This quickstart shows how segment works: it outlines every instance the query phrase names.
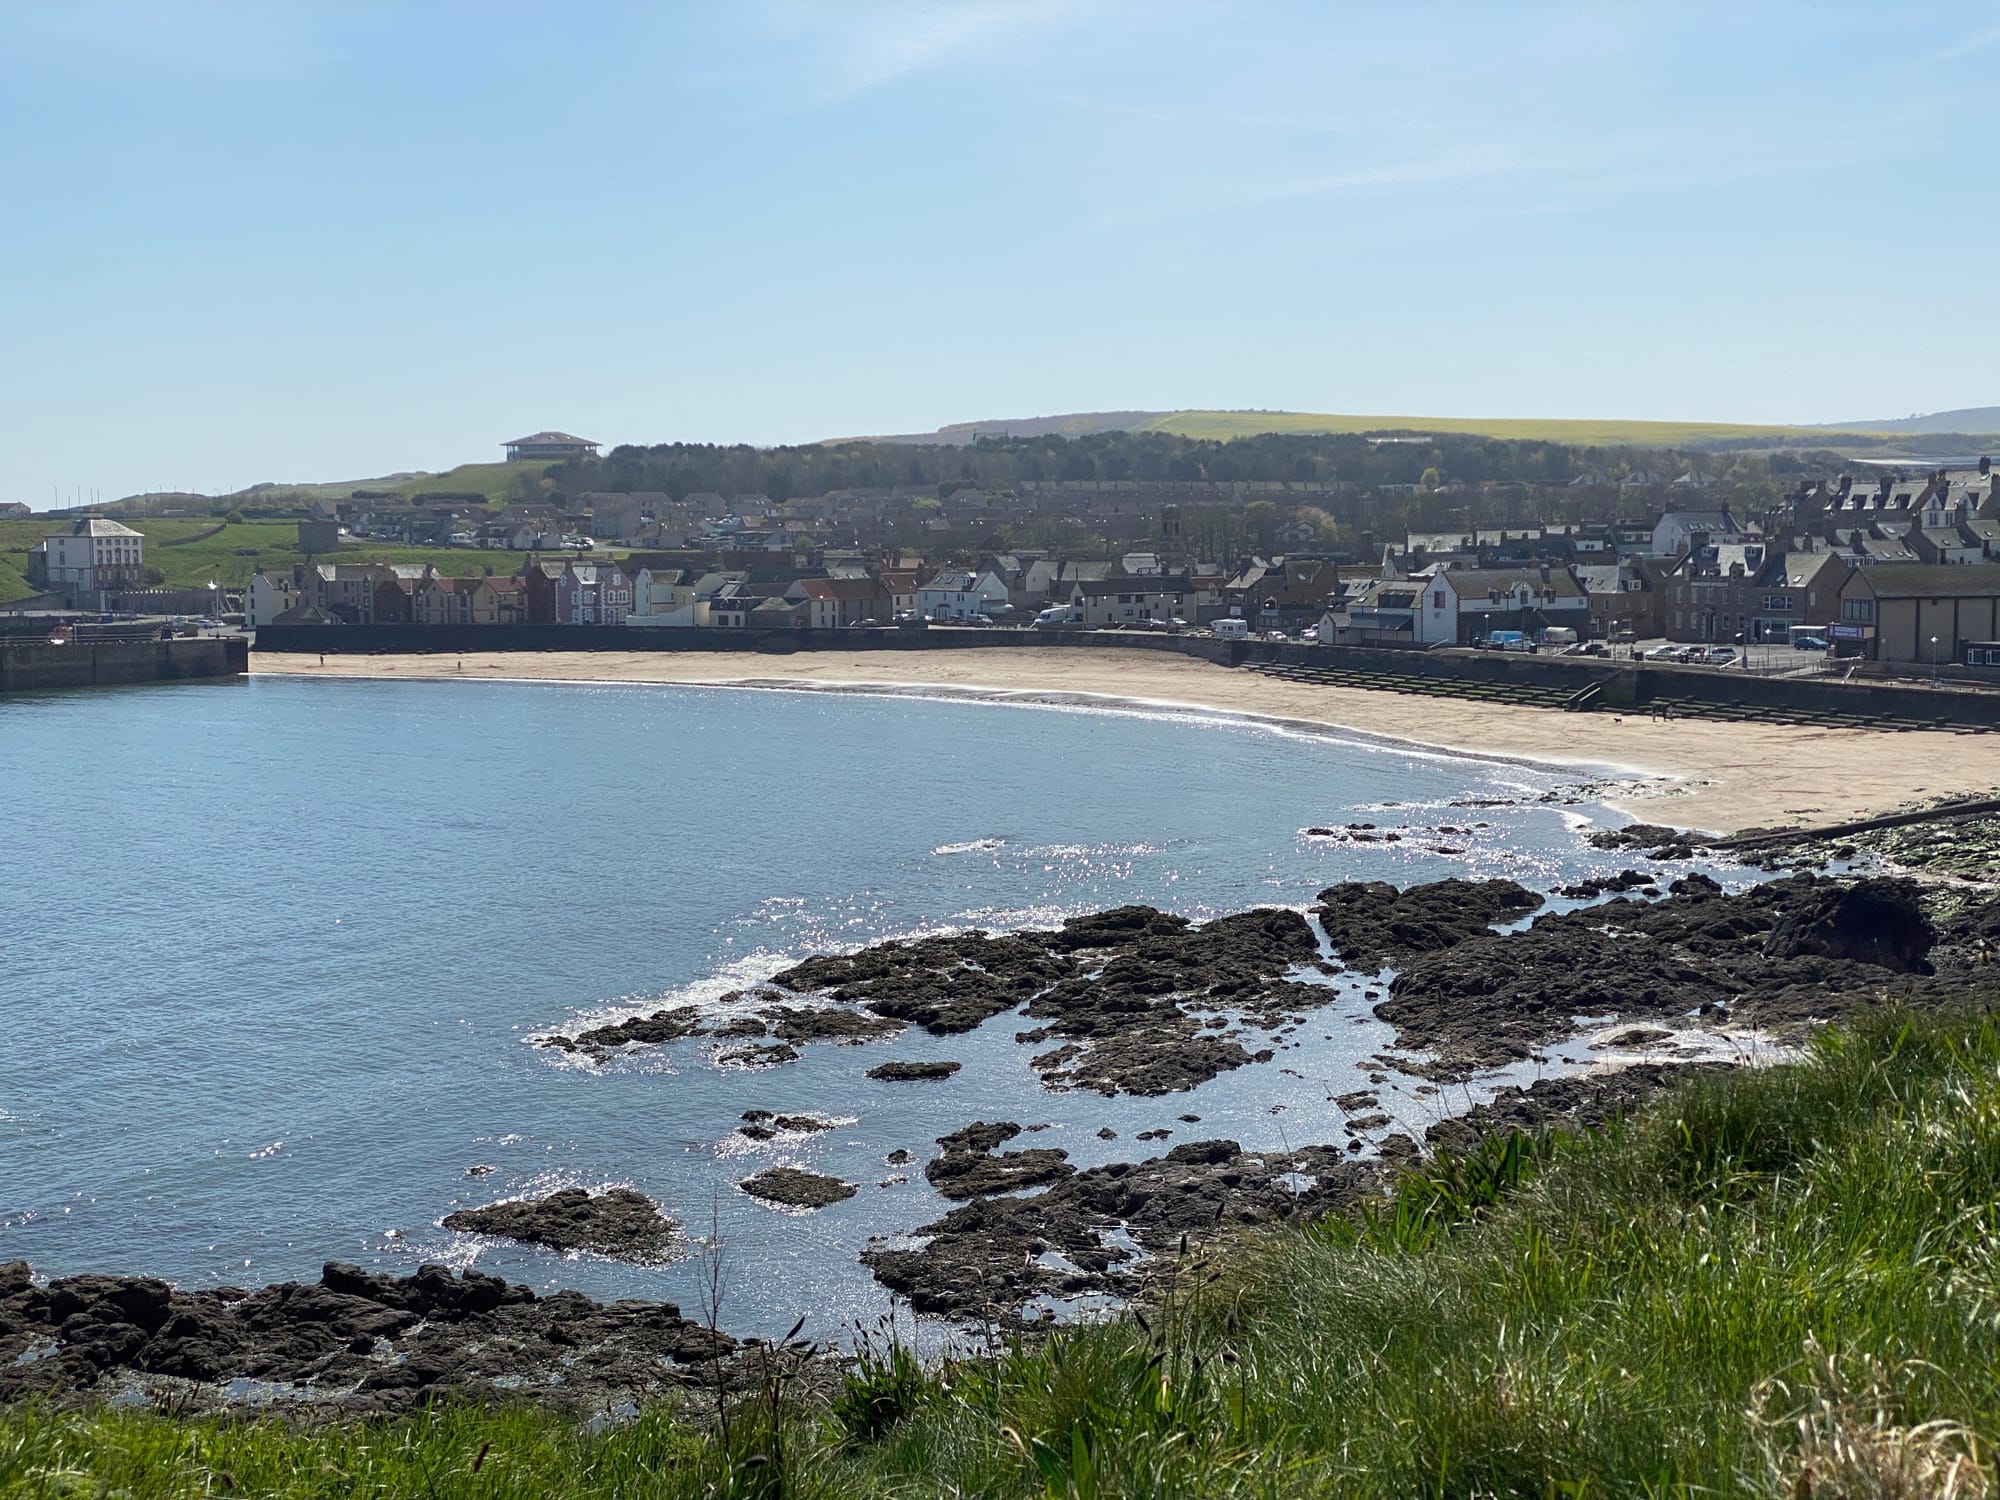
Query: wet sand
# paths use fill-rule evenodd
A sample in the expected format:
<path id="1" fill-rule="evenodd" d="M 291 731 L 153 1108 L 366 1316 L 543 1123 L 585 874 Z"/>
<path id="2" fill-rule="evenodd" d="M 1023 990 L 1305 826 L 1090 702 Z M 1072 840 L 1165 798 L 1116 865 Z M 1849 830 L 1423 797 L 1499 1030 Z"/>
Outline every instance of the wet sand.
<path id="1" fill-rule="evenodd" d="M 1273 718 L 1400 740 L 1429 749 L 1522 760 L 1589 771 L 1622 770 L 1646 778 L 1606 799 L 1637 818 L 1723 834 L 1754 826 L 1836 822 L 1883 812 L 1921 798 L 1964 793 L 1992 794 L 2000 784 L 2000 749 L 1990 737 L 1923 731 L 1905 733 L 1683 720 L 1664 724 L 1640 714 L 1566 714 L 1556 710 L 1458 701 L 1372 690 L 1296 684 L 1167 652 L 1054 648 L 801 653 L 579 652 L 327 656 L 252 652 L 252 674 L 369 678 L 420 678 L 783 686 L 1120 699 Z"/>

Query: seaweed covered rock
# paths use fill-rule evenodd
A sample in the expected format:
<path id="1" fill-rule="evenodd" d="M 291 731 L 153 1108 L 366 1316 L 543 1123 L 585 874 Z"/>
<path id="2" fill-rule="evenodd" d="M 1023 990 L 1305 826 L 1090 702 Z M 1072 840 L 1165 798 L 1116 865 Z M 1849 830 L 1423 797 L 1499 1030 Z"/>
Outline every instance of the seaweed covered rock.
<path id="1" fill-rule="evenodd" d="M 1869 964 L 1900 973 L 1931 973 L 1928 955 L 1938 937 L 1920 903 L 1916 888 L 1906 879 L 1869 878 L 1849 884 L 1818 883 L 1792 904 L 1769 932 L 1764 951 L 1774 959 L 1814 956 Z"/>
<path id="2" fill-rule="evenodd" d="M 735 1341 L 683 1318 L 673 1304 L 638 1301 L 600 1304 L 570 1290 L 539 1298 L 532 1289 L 477 1272 L 426 1265 L 404 1278 L 328 1261 L 318 1282 L 178 1290 L 150 1278 L 97 1275 L 61 1278 L 36 1287 L 24 1262 L 0 1265 L 0 1401 L 57 1398 L 116 1388 L 124 1377 L 183 1379 L 196 1403 L 223 1404 L 226 1383 L 242 1378 L 266 1383 L 317 1409 L 332 1405 L 355 1411 L 405 1410 L 449 1394 L 546 1402 L 585 1409 L 689 1388 L 745 1390 L 753 1377 L 737 1360 Z"/>
<path id="3" fill-rule="evenodd" d="M 1402 889 L 1381 881 L 1344 883 L 1321 891 L 1315 911 L 1337 956 L 1353 967 L 1371 971 L 1414 954 L 1439 952 L 1489 931 L 1496 924 L 1516 920 L 1540 908 L 1546 898 L 1508 879 L 1474 881 L 1452 878 Z"/>
<path id="4" fill-rule="evenodd" d="M 925 1176 L 945 1197 L 963 1199 L 1009 1193 L 1060 1181 L 1076 1172 L 1068 1163 L 1066 1150 L 1045 1148 L 995 1154 L 997 1147 L 1021 1134 L 1021 1127 L 1011 1122 L 976 1122 L 938 1139 L 942 1154 L 925 1167 Z"/>
<path id="5" fill-rule="evenodd" d="M 619 1187 L 595 1194 L 580 1188 L 563 1189 L 542 1198 L 506 1201 L 446 1214 L 441 1224 L 449 1230 L 497 1235 L 562 1251 L 585 1250 L 628 1261 L 650 1261 L 668 1258 L 678 1245 L 681 1230 L 650 1199 L 630 1188 Z"/>
<path id="6" fill-rule="evenodd" d="M 804 1209 L 822 1208 L 854 1196 L 858 1190 L 855 1185 L 827 1175 L 793 1167 L 776 1167 L 765 1170 L 738 1184 L 748 1195 L 785 1207 Z"/>

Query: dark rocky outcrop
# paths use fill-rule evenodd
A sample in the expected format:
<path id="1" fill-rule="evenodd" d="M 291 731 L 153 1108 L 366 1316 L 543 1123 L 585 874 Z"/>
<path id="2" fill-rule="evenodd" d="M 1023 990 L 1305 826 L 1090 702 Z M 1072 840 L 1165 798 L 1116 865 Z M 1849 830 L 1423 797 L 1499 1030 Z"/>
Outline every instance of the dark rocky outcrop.
<path id="1" fill-rule="evenodd" d="M 1808 888 L 1774 924 L 1764 944 L 1765 954 L 1774 959 L 1821 957 L 1874 965 L 1898 973 L 1931 973 L 1927 956 L 1938 936 L 1919 903 L 1917 888 L 1908 880 L 1873 878 L 1846 884 L 1818 883 Z"/>
<path id="2" fill-rule="evenodd" d="M 392 1277 L 329 1261 L 318 1283 L 287 1282 L 252 1290 L 228 1287 L 183 1291 L 149 1278 L 89 1274 L 33 1285 L 26 1262 L 0 1264 L 0 1401 L 106 1392 L 136 1381 L 151 1389 L 179 1380 L 198 1404 L 223 1401 L 222 1383 L 241 1378 L 270 1383 L 315 1406 L 337 1404 L 353 1410 L 403 1410 L 449 1394 L 546 1402 L 581 1409 L 686 1390 L 747 1389 L 755 1374 L 736 1358 L 736 1341 L 682 1318 L 674 1304 L 634 1301 L 603 1305 L 570 1290 L 547 1295 L 481 1273 L 425 1264 L 409 1277 Z"/>
<path id="3" fill-rule="evenodd" d="M 926 1165 L 925 1176 L 945 1197 L 963 1199 L 1009 1193 L 1060 1181 L 1076 1172 L 1068 1163 L 1067 1152 L 1054 1147 L 994 1154 L 997 1147 L 1022 1133 L 1022 1127 L 1011 1122 L 976 1122 L 938 1139 L 943 1154 Z"/>
<path id="4" fill-rule="evenodd" d="M 1916 913 L 1917 890 L 1907 881 L 1866 882 L 1868 891 L 1802 874 L 1727 897 L 1707 876 L 1678 879 L 1660 902 L 1625 899 L 1538 918 L 1525 932 L 1480 937 L 1408 961 L 1374 1012 L 1397 1027 L 1399 1046 L 1436 1054 L 1423 1071 L 1450 1079 L 1533 1055 L 1537 1048 L 1571 1032 L 1578 1016 L 1671 1022 L 1697 1011 L 1768 1028 L 1832 1017 L 1921 971 L 1932 938 Z M 1887 936 L 1873 929 L 1878 918 L 1892 923 Z"/>
<path id="5" fill-rule="evenodd" d="M 1330 991 L 1287 981 L 1291 968 L 1317 961 L 1318 948 L 1309 924 L 1295 912 L 1266 907 L 1201 924 L 1145 906 L 1129 906 L 1071 919 L 1057 929 L 995 936 L 974 932 L 905 943 L 886 943 L 849 955 L 811 959 L 776 976 L 774 983 L 795 992 L 817 992 L 945 1035 L 967 1031 L 998 1014 L 1020 1008 L 1040 1025 L 1020 1034 L 1023 1042 L 1054 1042 L 1033 1062 L 1052 1086 L 1154 1095 L 1184 1089 L 1261 1056 L 1233 1037 L 1212 1034 L 1219 1016 L 1270 1026 L 1289 1012 L 1317 1007 L 1331 998 Z"/>
<path id="6" fill-rule="evenodd" d="M 1351 967 L 1370 972 L 1411 955 L 1441 951 L 1488 932 L 1495 924 L 1517 920 L 1543 906 L 1544 897 L 1510 880 L 1469 881 L 1455 878 L 1401 889 L 1381 881 L 1343 883 L 1320 892 L 1315 911 L 1335 953 Z"/>
<path id="7" fill-rule="evenodd" d="M 897 1035 L 905 1029 L 905 1022 L 857 1010 L 835 1007 L 780 1007 L 763 1012 L 773 1034 L 784 1042 L 834 1041 L 844 1043 L 857 1043 Z"/>
<path id="8" fill-rule="evenodd" d="M 1694 831 L 1644 823 L 1635 823 L 1618 828 L 1596 830 L 1586 840 L 1595 848 L 1619 851 L 1638 851 L 1655 860 L 1689 859 L 1715 841 Z"/>
<path id="9" fill-rule="evenodd" d="M 866 1076 L 880 1081 L 910 1081 L 939 1080 L 948 1078 L 960 1071 L 962 1064 L 956 1061 L 934 1061 L 920 1062 L 899 1061 L 881 1064 L 869 1069 Z"/>
<path id="10" fill-rule="evenodd" d="M 786 1207 L 806 1209 L 822 1208 L 854 1196 L 858 1189 L 855 1185 L 827 1175 L 791 1167 L 777 1167 L 767 1169 L 739 1183 L 739 1187 L 751 1196 Z"/>
<path id="11" fill-rule="evenodd" d="M 1337 1147 L 1316 1147 L 1285 1154 L 1246 1155 L 1233 1141 L 1194 1142 L 1142 1163 L 1114 1163 L 1077 1172 L 1033 1197 L 985 1197 L 955 1209 L 917 1232 L 932 1237 L 923 1249 L 871 1248 L 861 1256 L 879 1280 L 925 1314 L 1013 1318 L 1025 1303 L 1040 1295 L 1133 1294 L 1143 1285 L 1144 1257 L 1177 1257 L 1183 1235 L 1195 1246 L 1222 1226 L 1276 1223 L 1323 1213 L 1352 1202 L 1379 1185 L 1379 1167 L 1350 1161 Z M 1111 1231 L 1126 1229 L 1144 1254 L 1117 1245 Z"/>
<path id="12" fill-rule="evenodd" d="M 559 1033 L 537 1038 L 539 1045 L 584 1055 L 599 1063 L 604 1062 L 612 1050 L 628 1044 L 658 1045 L 683 1038 L 701 1031 L 701 1011 L 695 1006 L 681 1006 L 587 1030 L 572 1038 Z"/>
<path id="13" fill-rule="evenodd" d="M 737 1127 L 738 1133 L 754 1140 L 772 1140 L 780 1134 L 807 1134 L 827 1131 L 836 1128 L 836 1122 L 813 1115 L 776 1114 L 762 1110 L 744 1111 L 740 1118 L 744 1122 Z"/>
<path id="14" fill-rule="evenodd" d="M 654 1202 L 632 1189 L 620 1187 L 594 1194 L 580 1188 L 562 1189 L 541 1199 L 508 1201 L 449 1213 L 442 1221 L 443 1227 L 456 1231 L 492 1234 L 562 1251 L 586 1250 L 619 1259 L 643 1262 L 669 1258 L 680 1241 L 679 1225 L 661 1214 Z"/>
<path id="15" fill-rule="evenodd" d="M 778 1042 L 750 1046 L 722 1051 L 717 1054 L 716 1061 L 724 1065 L 748 1068 L 763 1068 L 796 1061 L 800 1054 L 795 1047 L 786 1043 Z"/>
<path id="16" fill-rule="evenodd" d="M 1574 899 L 1596 899 L 1607 894 L 1618 894 L 1631 891 L 1648 889 L 1657 886 L 1657 877 L 1637 870 L 1626 870 L 1610 877 L 1592 877 L 1559 889 L 1557 894 Z"/>
<path id="17" fill-rule="evenodd" d="M 1459 1115 L 1433 1123 L 1426 1131 L 1426 1143 L 1433 1148 L 1463 1155 L 1486 1136 L 1516 1132 L 1534 1135 L 1555 1127 L 1588 1128 L 1637 1111 L 1663 1090 L 1699 1072 L 1728 1072 L 1732 1065 L 1714 1061 L 1682 1064 L 1641 1063 L 1609 1072 L 1593 1072 L 1538 1080 L 1527 1088 L 1509 1086 L 1498 1091 L 1492 1099 Z"/>

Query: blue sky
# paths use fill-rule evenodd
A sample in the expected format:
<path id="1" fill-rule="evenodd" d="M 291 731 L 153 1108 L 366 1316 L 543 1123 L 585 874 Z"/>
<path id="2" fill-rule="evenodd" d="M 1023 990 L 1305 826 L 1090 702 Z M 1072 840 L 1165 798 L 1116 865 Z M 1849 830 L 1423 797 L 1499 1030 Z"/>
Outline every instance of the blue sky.
<path id="1" fill-rule="evenodd" d="M 1993 337 L 2000 328 L 2000 4 L 1359 5 L 977 0 L 935 5 L 757 0 L 704 4 L 375 3 L 371 0 L 6 0 L 0 7 L 0 497 L 44 506 L 147 489 L 344 478 L 498 457 L 500 440 L 547 425 L 608 442 L 805 440 L 993 417 L 1111 408 L 1254 407 L 1389 413 L 1825 421 L 2000 402 Z"/>

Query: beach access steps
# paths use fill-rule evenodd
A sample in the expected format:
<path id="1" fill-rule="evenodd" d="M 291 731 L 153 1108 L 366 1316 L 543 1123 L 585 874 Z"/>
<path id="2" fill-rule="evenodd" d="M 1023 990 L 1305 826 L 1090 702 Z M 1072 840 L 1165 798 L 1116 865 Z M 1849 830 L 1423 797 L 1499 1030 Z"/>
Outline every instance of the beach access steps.
<path id="1" fill-rule="evenodd" d="M 1313 665 L 1251 661 L 1244 665 L 1264 676 L 1308 686 L 1345 687 L 1423 695 L 1437 698 L 1589 712 L 1605 709 L 1713 721 L 1886 731 L 1936 730 L 1962 734 L 1995 733 L 1996 726 L 1886 713 L 1868 713 L 1705 700 L 1656 692 L 1639 705 L 1609 702 L 1600 682 L 1581 688 L 1418 674 L 1387 665 Z"/>
<path id="2" fill-rule="evenodd" d="M 1347 687 L 1392 691 L 1474 702 L 1484 702 L 1564 709 L 1581 695 L 1575 688 L 1565 685 L 1549 686 L 1408 673 L 1383 664 L 1327 666 L 1253 662 L 1245 664 L 1253 671 L 1281 680 L 1311 686 Z"/>

